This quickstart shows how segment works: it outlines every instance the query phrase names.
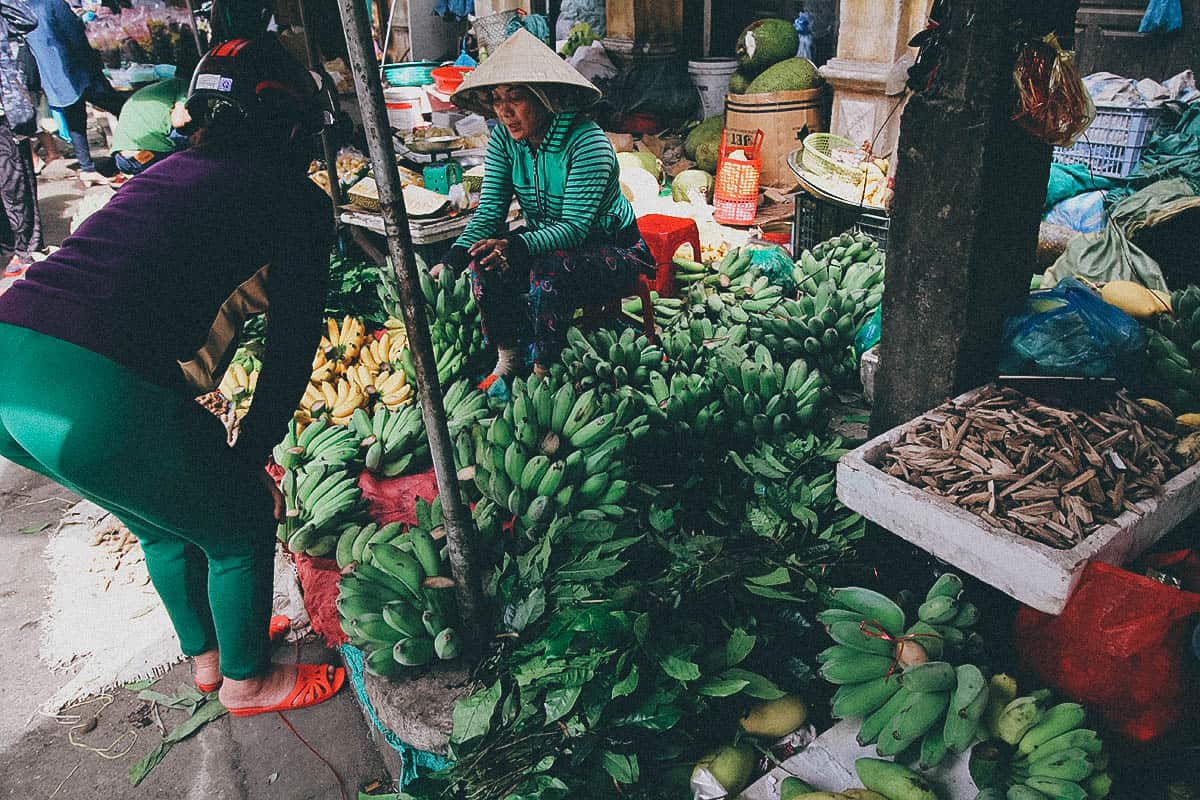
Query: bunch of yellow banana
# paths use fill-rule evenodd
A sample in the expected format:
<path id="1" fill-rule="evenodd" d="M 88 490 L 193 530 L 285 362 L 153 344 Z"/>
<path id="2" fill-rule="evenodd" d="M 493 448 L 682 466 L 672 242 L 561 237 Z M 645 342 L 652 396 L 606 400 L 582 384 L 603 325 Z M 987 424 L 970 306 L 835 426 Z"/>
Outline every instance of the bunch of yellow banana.
<path id="1" fill-rule="evenodd" d="M 359 355 L 359 362 L 375 373 L 394 371 L 402 368 L 400 364 L 400 356 L 407 343 L 407 336 L 403 328 L 396 330 L 384 330 L 377 339 L 372 337 L 362 348 Z"/>
<path id="2" fill-rule="evenodd" d="M 378 371 L 370 369 L 360 361 L 349 366 L 346 371 L 345 378 L 367 396 L 368 401 L 372 401 L 378 393 L 376 386 L 380 375 Z"/>
<path id="3" fill-rule="evenodd" d="M 235 417 L 239 418 L 247 412 L 259 377 L 259 369 L 248 372 L 242 363 L 231 363 L 220 383 L 219 390 L 224 397 L 230 402 Z"/>
<path id="4" fill-rule="evenodd" d="M 403 369 L 398 369 L 388 374 L 380 374 L 376 379 L 375 387 L 378 392 L 376 399 L 390 410 L 394 410 L 414 402 L 415 397 L 413 389 L 413 384 L 408 381 L 408 377 Z"/>
<path id="5" fill-rule="evenodd" d="M 314 357 L 311 381 L 319 383 L 341 375 L 357 359 L 366 339 L 365 327 L 362 321 L 354 317 L 348 315 L 339 322 L 333 318 L 326 319 L 327 336 L 322 337 L 318 351 Z"/>
<path id="6" fill-rule="evenodd" d="M 370 399 L 360 386 L 347 378 L 340 378 L 335 381 L 328 381 L 317 384 L 310 383 L 301 402 L 301 413 L 296 415 L 297 423 L 304 423 L 303 415 L 307 414 L 310 420 L 326 416 L 330 423 L 337 426 L 344 426 L 348 424 L 355 410 L 369 406 Z"/>

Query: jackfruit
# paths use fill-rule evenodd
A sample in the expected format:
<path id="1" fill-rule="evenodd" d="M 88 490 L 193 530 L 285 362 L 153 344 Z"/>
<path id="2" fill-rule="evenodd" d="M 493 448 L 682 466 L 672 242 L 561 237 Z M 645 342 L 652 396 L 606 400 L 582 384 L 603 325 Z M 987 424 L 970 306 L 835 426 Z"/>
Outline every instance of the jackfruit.
<path id="1" fill-rule="evenodd" d="M 755 74 L 777 63 L 796 55 L 798 48 L 798 35 L 791 21 L 780 19 L 762 19 L 752 23 L 739 35 L 735 52 L 740 67 L 748 73 Z"/>
<path id="2" fill-rule="evenodd" d="M 808 58 L 797 57 L 787 59 L 768 68 L 752 81 L 746 90 L 746 94 L 807 90 L 821 85 L 823 81 L 814 64 Z"/>
<path id="3" fill-rule="evenodd" d="M 715 175 L 717 168 L 719 157 L 719 149 L 720 141 L 719 134 L 717 138 L 705 140 L 698 145 L 695 156 L 696 168 L 711 174 Z"/>
<path id="4" fill-rule="evenodd" d="M 753 75 L 750 75 L 739 69 L 732 74 L 729 85 L 728 93 L 739 94 L 745 93 L 753 79 Z"/>

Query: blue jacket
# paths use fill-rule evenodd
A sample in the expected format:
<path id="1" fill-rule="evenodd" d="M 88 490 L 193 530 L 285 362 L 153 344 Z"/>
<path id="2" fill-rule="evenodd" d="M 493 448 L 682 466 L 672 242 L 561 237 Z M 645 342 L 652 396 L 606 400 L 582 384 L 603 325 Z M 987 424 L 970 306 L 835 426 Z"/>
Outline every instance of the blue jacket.
<path id="1" fill-rule="evenodd" d="M 27 37 L 27 42 L 37 63 L 43 88 L 50 106 L 60 108 L 68 107 L 80 99 L 89 86 L 102 80 L 99 57 L 86 39 L 84 23 L 72 10 L 65 0 L 27 0 L 38 18 L 38 25 Z"/>

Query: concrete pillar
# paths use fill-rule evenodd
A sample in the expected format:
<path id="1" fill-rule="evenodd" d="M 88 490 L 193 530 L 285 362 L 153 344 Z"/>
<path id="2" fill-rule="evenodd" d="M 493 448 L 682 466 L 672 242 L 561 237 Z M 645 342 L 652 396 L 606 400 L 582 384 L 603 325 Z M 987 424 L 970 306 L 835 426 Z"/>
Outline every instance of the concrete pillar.
<path id="1" fill-rule="evenodd" d="M 881 432 L 920 414 L 947 398 L 992 379 L 998 363 L 1003 318 L 1019 309 L 1036 265 L 1036 244 L 1052 149 L 1035 141 L 1011 121 L 1015 99 L 1012 72 L 1015 57 L 1013 21 L 1019 17 L 1053 20 L 1034 29 L 1043 34 L 1065 17 L 1072 24 L 1077 0 L 955 0 L 939 72 L 932 87 L 912 96 L 905 111 L 899 141 L 894 205 L 890 225 L 881 355 L 872 420 L 872 432 Z"/>
<path id="2" fill-rule="evenodd" d="M 834 93 L 830 131 L 858 142 L 874 140 L 876 153 L 892 154 L 898 139 L 901 113 L 896 107 L 901 98 L 885 96 L 885 87 L 894 64 L 910 51 L 907 42 L 925 26 L 932 0 L 841 0 L 837 55 L 819 70 L 833 87 Z"/>

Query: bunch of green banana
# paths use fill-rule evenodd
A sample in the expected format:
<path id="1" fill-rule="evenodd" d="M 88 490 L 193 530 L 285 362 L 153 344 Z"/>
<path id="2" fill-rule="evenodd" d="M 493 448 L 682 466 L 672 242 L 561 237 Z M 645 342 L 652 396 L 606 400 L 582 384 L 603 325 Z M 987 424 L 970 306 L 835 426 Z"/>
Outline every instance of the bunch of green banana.
<path id="1" fill-rule="evenodd" d="M 288 431 L 283 440 L 273 448 L 272 455 L 275 463 L 287 470 L 295 470 L 310 464 L 325 464 L 342 467 L 349 465 L 358 455 L 358 439 L 351 430 L 330 424 L 327 418 L 322 417 L 305 427 L 301 433 L 297 433 L 299 426 L 295 418 L 289 422 Z"/>
<path id="2" fill-rule="evenodd" d="M 1148 368 L 1146 378 L 1146 394 L 1165 402 L 1176 415 L 1200 411 L 1200 369 L 1193 367 L 1188 354 L 1194 350 L 1189 346 L 1186 351 L 1168 337 L 1154 330 L 1147 330 Z M 1200 363 L 1200 346 L 1193 357 Z"/>
<path id="3" fill-rule="evenodd" d="M 338 523 L 361 509 L 361 493 L 355 477 L 342 465 L 312 463 L 297 469 L 285 469 L 280 486 L 286 508 L 285 519 L 277 526 L 277 537 L 294 553 L 303 553 L 316 557 L 326 557 L 334 551 L 339 539 Z"/>
<path id="4" fill-rule="evenodd" d="M 1157 314 L 1152 319 L 1152 323 L 1160 333 L 1172 341 L 1181 350 L 1191 357 L 1200 360 L 1200 346 L 1196 346 L 1200 339 L 1200 286 L 1190 285 L 1183 289 L 1171 292 L 1171 314 Z M 245 368 L 251 372 L 250 365 Z"/>
<path id="5" fill-rule="evenodd" d="M 362 409 L 356 409 L 351 420 L 351 427 L 358 440 L 358 445 L 364 452 L 364 463 L 367 471 L 389 478 L 420 469 L 427 464 L 430 455 L 419 405 L 408 405 L 391 412 L 381 403 L 372 416 Z"/>
<path id="6" fill-rule="evenodd" d="M 674 279 L 677 285 L 683 286 L 703 280 L 710 272 L 710 265 L 689 259 L 678 257 L 672 259 L 675 269 Z"/>
<path id="7" fill-rule="evenodd" d="M 446 384 L 460 376 L 467 364 L 485 349 L 469 275 L 465 271 L 456 277 L 448 268 L 434 279 L 423 264 L 418 264 L 419 287 L 425 306 L 440 382 Z M 397 280 L 390 269 L 383 269 L 378 291 L 384 310 L 393 317 L 402 319 L 402 304 Z M 407 375 L 414 379 L 416 374 L 410 351 L 406 347 L 399 357 Z"/>
<path id="8" fill-rule="evenodd" d="M 789 431 L 808 429 L 812 426 L 828 393 L 822 375 L 809 369 L 804 359 L 796 359 L 785 369 L 783 364 L 775 361 L 767 347 L 760 345 L 754 348 L 752 358 L 741 348 L 726 345 L 717 349 L 710 363 L 712 374 L 736 438 L 780 436 Z"/>
<path id="9" fill-rule="evenodd" d="M 885 259 L 876 242 L 869 236 L 861 232 L 842 234 L 803 252 L 797 261 L 793 276 L 801 293 L 814 294 L 822 283 L 832 281 L 838 289 L 853 293 L 861 292 L 860 321 L 868 316 L 881 301 L 883 289 Z"/>
<path id="10" fill-rule="evenodd" d="M 335 551 L 335 559 L 340 569 L 345 569 L 353 564 L 365 560 L 368 546 L 379 543 L 392 542 L 403 534 L 402 525 L 397 522 L 382 525 L 373 522 L 365 524 L 348 524 L 341 530 Z"/>
<path id="11" fill-rule="evenodd" d="M 1108 758 L 1097 732 L 1085 726 L 1087 713 L 1080 704 L 1068 702 L 1049 705 L 1050 692 L 1042 690 L 1008 700 L 998 713 L 989 713 L 988 733 L 998 739 L 973 750 L 970 766 L 972 777 L 983 791 L 982 796 L 1004 797 L 1013 800 L 1051 800 L 1055 798 L 1078 800 L 1107 797 L 1113 782 L 1107 771 Z"/>
<path id="12" fill-rule="evenodd" d="M 561 359 L 566 371 L 561 382 L 572 382 L 582 389 L 596 388 L 600 393 L 609 393 L 621 386 L 646 387 L 650 373 L 663 370 L 663 349 L 649 340 L 645 335 L 628 328 L 618 334 L 603 328 L 585 335 L 573 326 L 566 333 L 566 344 Z"/>
<path id="13" fill-rule="evenodd" d="M 723 427 L 725 418 L 720 402 L 716 399 L 712 380 L 705 375 L 677 370 L 668 377 L 657 371 L 649 373 L 648 387 L 640 393 L 650 421 L 668 428 L 676 434 L 687 436 L 693 435 L 704 436 Z"/>
<path id="14" fill-rule="evenodd" d="M 629 488 L 623 456 L 627 445 L 650 431 L 643 404 L 626 392 L 611 411 L 602 412 L 600 396 L 594 388 L 578 393 L 570 382 L 554 388 L 549 379 L 523 381 L 519 378 L 513 381 L 511 402 L 504 407 L 501 417 L 482 421 L 487 433 L 478 437 L 475 458 L 475 483 L 481 494 L 517 516 L 526 528 L 548 521 L 559 511 L 596 511 L 601 516 L 623 516 L 621 504 Z"/>
<path id="15" fill-rule="evenodd" d="M 802 357 L 811 361 L 835 385 L 841 385 L 854 376 L 856 367 L 852 345 L 857 326 L 858 306 L 850 294 L 836 288 L 831 280 L 820 285 L 815 295 L 803 295 L 797 300 L 784 300 L 772 313 L 757 315 L 750 322 L 751 339 L 763 344 L 780 357 L 790 359 Z"/>
<path id="16" fill-rule="evenodd" d="M 979 621 L 980 611 L 976 605 L 962 598 L 963 584 L 960 577 L 952 573 L 943 573 L 934 583 L 917 609 L 918 620 L 904 632 L 906 636 L 912 637 L 910 648 L 914 649 L 918 646 L 924 650 L 928 658 L 958 661 L 970 642 L 977 651 L 980 640 L 978 634 L 968 631 Z"/>
<path id="17" fill-rule="evenodd" d="M 374 674 L 390 678 L 400 675 L 407 669 L 422 667 L 437 658 L 450 661 L 461 653 L 462 641 L 455 627 L 457 615 L 454 599 L 454 582 L 449 578 L 441 542 L 444 536 L 440 526 L 429 528 L 420 523 L 399 537 L 365 544 L 351 574 L 341 579 L 337 604 L 343 629 L 354 645 L 366 651 L 366 668 Z"/>
<path id="18" fill-rule="evenodd" d="M 683 306 L 683 301 L 677 298 L 662 297 L 655 291 L 651 291 L 650 295 L 654 318 L 658 326 L 666 327 L 675 323 L 682 312 Z M 622 314 L 629 321 L 640 325 L 642 321 L 642 301 L 638 296 L 626 298 L 622 301 Z"/>
<path id="19" fill-rule="evenodd" d="M 752 251 L 748 248 L 731 248 L 717 265 L 714 273 L 704 279 L 704 284 L 724 288 L 729 288 L 753 270 L 752 263 Z"/>

